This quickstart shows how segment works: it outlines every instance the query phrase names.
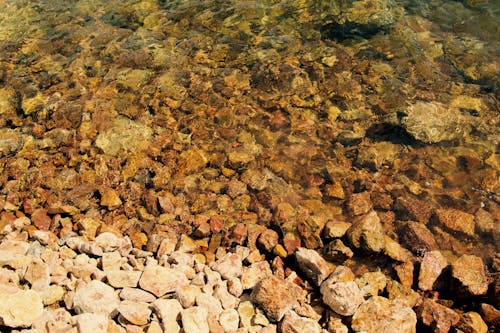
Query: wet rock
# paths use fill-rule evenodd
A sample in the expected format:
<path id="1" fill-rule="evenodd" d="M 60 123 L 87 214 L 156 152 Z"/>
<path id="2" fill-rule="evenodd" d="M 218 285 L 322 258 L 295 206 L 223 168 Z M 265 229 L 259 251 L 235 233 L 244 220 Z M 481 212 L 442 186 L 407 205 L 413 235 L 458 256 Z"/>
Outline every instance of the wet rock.
<path id="1" fill-rule="evenodd" d="M 116 314 L 119 303 L 119 299 L 113 288 L 97 280 L 93 280 L 76 289 L 73 299 L 73 308 L 78 313 L 88 313 L 103 314 L 107 316 L 113 316 Z"/>
<path id="2" fill-rule="evenodd" d="M 329 306 L 332 310 L 341 315 L 348 316 L 353 315 L 361 303 L 364 301 L 363 294 L 354 280 L 354 275 L 349 270 L 342 266 L 338 266 L 335 270 L 330 276 L 330 277 L 321 284 L 320 290 L 324 303 Z"/>
<path id="3" fill-rule="evenodd" d="M 158 297 L 160 297 L 170 292 L 174 292 L 179 286 L 188 284 L 188 280 L 185 275 L 181 272 L 177 270 L 156 265 L 147 265 L 139 281 L 139 286 L 143 289 L 152 293 Z"/>
<path id="4" fill-rule="evenodd" d="M 410 288 L 391 279 L 387 284 L 386 291 L 390 300 L 399 302 L 404 305 L 408 307 L 413 308 L 421 303 L 422 297 L 416 292 Z"/>
<path id="5" fill-rule="evenodd" d="M 495 222 L 492 216 L 486 211 L 482 209 L 479 209 L 475 214 L 475 224 L 477 228 L 479 233 L 486 234 L 492 233 L 495 229 Z M 497 230 L 499 229 L 497 225 Z"/>
<path id="6" fill-rule="evenodd" d="M 436 281 L 439 277 L 444 269 L 448 266 L 448 260 L 440 253 L 442 252 L 435 250 L 437 251 L 429 251 L 425 253 L 421 263 L 420 268 L 418 279 L 418 285 L 421 290 L 433 290 L 433 287 Z"/>
<path id="7" fill-rule="evenodd" d="M 352 215 L 356 216 L 368 213 L 373 207 L 373 205 L 371 201 L 370 194 L 369 192 L 362 192 L 360 193 L 356 193 L 352 195 L 349 199 L 348 204 L 349 211 L 350 211 Z"/>
<path id="8" fill-rule="evenodd" d="M 299 287 L 288 281 L 279 279 L 275 277 L 271 277 L 262 280 L 256 285 L 251 294 L 251 297 L 254 302 L 264 309 L 265 312 L 270 319 L 276 321 L 280 321 L 288 310 L 298 307 L 298 301 L 301 297 L 301 291 Z"/>
<path id="9" fill-rule="evenodd" d="M 0 157 L 10 154 L 15 152 L 21 148 L 23 144 L 23 140 L 20 132 L 12 129 L 6 128 L 0 128 Z"/>
<path id="10" fill-rule="evenodd" d="M 356 279 L 356 284 L 357 282 L 359 288 L 363 294 L 365 298 L 372 296 L 378 296 L 380 292 L 384 290 L 386 286 L 387 280 L 385 275 L 379 271 L 375 272 L 368 272 L 364 274 L 360 277 Z"/>
<path id="11" fill-rule="evenodd" d="M 331 261 L 337 263 L 342 263 L 354 255 L 353 251 L 348 247 L 339 239 L 335 239 L 329 243 L 323 248 L 323 252 L 326 258 Z"/>
<path id="12" fill-rule="evenodd" d="M 435 239 L 432 233 L 427 228 L 423 223 L 411 221 L 406 222 L 402 222 L 401 230 L 399 234 L 401 242 L 409 248 L 415 253 L 421 255 L 427 251 L 432 250 L 436 250 L 438 247 Z"/>
<path id="13" fill-rule="evenodd" d="M 347 231 L 351 226 L 351 223 L 340 221 L 331 221 L 327 222 L 323 230 L 323 237 L 327 239 L 338 238 L 340 238 L 344 236 Z"/>
<path id="14" fill-rule="evenodd" d="M 452 274 L 470 294 L 475 295 L 485 295 L 488 289 L 488 281 L 484 264 L 481 258 L 473 255 L 463 255 L 452 263 Z"/>
<path id="15" fill-rule="evenodd" d="M 103 189 L 101 192 L 101 205 L 106 207 L 110 210 L 113 210 L 117 208 L 122 205 L 122 202 L 117 192 L 113 189 Z"/>
<path id="16" fill-rule="evenodd" d="M 271 229 L 266 229 L 265 231 L 261 233 L 257 240 L 257 244 L 258 244 L 260 248 L 270 253 L 273 249 L 278 243 L 278 239 L 279 237 L 277 232 Z"/>
<path id="17" fill-rule="evenodd" d="M 286 333 L 321 333 L 322 330 L 318 322 L 309 318 L 302 317 L 298 315 L 293 311 L 288 311 L 279 325 L 281 332 Z"/>
<path id="18" fill-rule="evenodd" d="M 488 333 L 488 328 L 486 324 L 481 317 L 477 312 L 471 312 L 473 311 L 462 314 L 460 317 L 460 320 L 456 326 L 460 330 L 465 333 Z"/>
<path id="19" fill-rule="evenodd" d="M 416 326 L 417 320 L 415 312 L 412 309 L 397 302 L 391 301 L 383 297 L 377 296 L 373 296 L 362 304 L 355 313 L 352 319 L 352 329 L 356 332 L 378 333 L 407 332 L 416 332 Z"/>
<path id="20" fill-rule="evenodd" d="M 107 155 L 116 156 L 123 154 L 138 152 L 149 147 L 152 135 L 152 130 L 150 127 L 124 117 L 119 117 L 115 119 L 111 128 L 99 134 L 96 138 L 95 144 L 99 148 Z"/>
<path id="21" fill-rule="evenodd" d="M 333 265 L 327 262 L 314 250 L 307 249 L 300 246 L 295 253 L 295 256 L 300 270 L 318 286 L 327 278 L 334 269 Z"/>
<path id="22" fill-rule="evenodd" d="M 496 325 L 496 326 L 500 325 L 500 310 L 499 310 L 492 305 L 486 303 L 482 303 L 481 306 L 481 312 L 482 316 L 486 322 L 490 325 Z"/>
<path id="23" fill-rule="evenodd" d="M 415 199 L 411 197 L 399 197 L 396 201 L 395 207 L 394 208 L 398 215 L 397 215 L 400 220 L 405 220 L 421 222 L 425 224 L 429 222 L 432 214 L 432 207 L 427 202 Z"/>
<path id="24" fill-rule="evenodd" d="M 0 304 L 0 324 L 11 328 L 26 327 L 30 326 L 43 312 L 43 306 L 41 298 L 37 292 L 30 290 L 22 290 L 15 287 L 5 287 L 0 285 L 0 296 L 3 301 Z"/>
<path id="25" fill-rule="evenodd" d="M 375 211 L 371 211 L 370 213 L 359 217 L 353 221 L 352 225 L 347 232 L 347 236 L 350 242 L 356 247 L 365 249 L 372 252 L 381 252 L 385 245 L 385 239 L 379 217 Z"/>
<path id="26" fill-rule="evenodd" d="M 397 261 L 403 262 L 407 262 L 413 260 L 413 256 L 411 252 L 401 246 L 399 243 L 387 236 L 385 236 L 385 244 L 383 252 L 389 257 Z"/>
<path id="27" fill-rule="evenodd" d="M 182 325 L 185 333 L 208 333 L 209 331 L 208 318 L 208 314 L 207 309 L 201 307 L 195 306 L 181 311 Z"/>
<path id="28" fill-rule="evenodd" d="M 429 327 L 433 332 L 438 333 L 447 333 L 451 327 L 457 324 L 460 318 L 456 312 L 449 308 L 435 302 L 435 301 L 428 299 L 424 299 L 422 304 L 418 310 L 418 315 L 423 324 Z"/>
<path id="29" fill-rule="evenodd" d="M 445 141 L 452 141 L 462 138 L 469 130 L 466 119 L 457 108 L 449 107 L 437 102 L 417 102 L 409 107 L 404 111 L 404 115 L 401 120 L 401 126 L 411 135 L 416 139 L 428 143 L 435 143 Z"/>
<path id="30" fill-rule="evenodd" d="M 436 209 L 436 215 L 439 222 L 444 226 L 449 229 L 463 234 L 467 236 L 474 236 L 475 226 L 474 219 L 474 215 L 466 213 L 462 211 L 454 209 Z"/>
<path id="31" fill-rule="evenodd" d="M 123 300 L 118 307 L 118 312 L 129 322 L 136 325 L 144 325 L 148 323 L 151 314 L 151 310 L 149 308 L 149 304 L 145 303 Z"/>

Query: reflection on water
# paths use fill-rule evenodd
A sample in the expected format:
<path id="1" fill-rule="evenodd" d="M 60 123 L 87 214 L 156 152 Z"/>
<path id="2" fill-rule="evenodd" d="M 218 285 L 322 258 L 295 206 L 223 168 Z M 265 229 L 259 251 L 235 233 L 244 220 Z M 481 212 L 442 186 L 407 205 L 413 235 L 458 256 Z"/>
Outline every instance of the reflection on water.
<path id="1" fill-rule="evenodd" d="M 295 243 L 319 249 L 331 241 L 322 233 L 328 223 L 349 221 L 374 209 L 381 219 L 384 233 L 418 255 L 435 246 L 454 255 L 469 253 L 480 255 L 492 266 L 499 242 L 499 156 L 498 107 L 499 80 L 498 5 L 492 0 L 434 1 L 353 0 L 349 1 L 32 1 L 6 0 L 0 15 L 0 179 L 2 200 L 18 208 L 18 214 L 32 214 L 35 209 L 64 205 L 75 221 L 87 217 L 97 218 L 130 235 L 136 246 L 145 247 L 151 234 L 190 233 L 203 221 L 221 220 L 228 231 L 239 223 L 269 225 L 279 231 L 289 252 Z M 408 236 L 408 220 L 431 232 L 433 240 Z M 9 224 L 11 213 L 3 210 L 0 225 Z M 53 228 L 65 230 L 61 223 Z"/>

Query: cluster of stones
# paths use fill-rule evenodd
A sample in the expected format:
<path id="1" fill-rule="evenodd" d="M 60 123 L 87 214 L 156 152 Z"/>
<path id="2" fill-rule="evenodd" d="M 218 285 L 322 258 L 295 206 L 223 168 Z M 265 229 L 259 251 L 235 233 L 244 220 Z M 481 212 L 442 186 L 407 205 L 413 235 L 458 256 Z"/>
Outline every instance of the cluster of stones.
<path id="1" fill-rule="evenodd" d="M 464 332 L 487 332 L 488 327 L 477 312 L 459 313 L 446 306 L 411 289 L 411 283 L 401 274 L 398 282 L 377 271 L 356 275 L 349 267 L 328 262 L 315 250 L 297 247 L 292 255 L 296 265 L 296 272 L 284 265 L 279 255 L 269 262 L 263 253 L 276 250 L 278 237 L 269 229 L 260 235 L 255 243 L 228 249 L 220 246 L 212 257 L 200 252 L 197 242 L 184 234 L 177 239 L 163 239 L 155 252 L 135 249 L 127 236 L 118 236 L 111 232 L 97 233 L 92 239 L 71 232 L 60 238 L 50 231 L 33 230 L 29 235 L 26 231 L 14 230 L 7 233 L 0 244 L 0 297 L 4 300 L 0 305 L 0 325 L 26 332 L 183 332 L 187 333 L 218 332 L 348 332 L 349 328 L 356 332 L 416 332 L 417 319 L 435 332 L 448 332 L 452 326 Z M 465 255 L 451 263 L 453 279 L 471 295 L 486 295 L 488 281 L 482 260 L 472 255 Z M 418 288 L 422 291 L 432 291 L 449 262 L 440 251 L 429 251 L 422 257 L 418 279 Z M 357 238 L 368 245 L 377 240 L 376 215 L 368 214 L 345 231 L 353 244 Z M 498 309 L 483 303 L 483 313 L 498 321 Z M 383 247 L 387 250 L 396 246 L 385 238 Z M 401 247 L 393 253 L 406 253 Z"/>

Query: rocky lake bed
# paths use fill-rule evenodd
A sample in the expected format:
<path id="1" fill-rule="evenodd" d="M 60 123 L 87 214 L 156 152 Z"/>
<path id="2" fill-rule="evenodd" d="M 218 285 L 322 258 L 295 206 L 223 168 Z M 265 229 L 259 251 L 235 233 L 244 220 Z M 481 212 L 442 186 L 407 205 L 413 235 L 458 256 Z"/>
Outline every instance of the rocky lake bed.
<path id="1" fill-rule="evenodd" d="M 0 299 L 0 332 L 80 332 L 289 333 L 498 332 L 500 320 L 500 169 L 498 17 L 493 1 L 427 1 L 420 3 L 390 0 L 306 1 L 204 1 L 102 0 L 33 2 L 9 0 L 0 15 Z"/>

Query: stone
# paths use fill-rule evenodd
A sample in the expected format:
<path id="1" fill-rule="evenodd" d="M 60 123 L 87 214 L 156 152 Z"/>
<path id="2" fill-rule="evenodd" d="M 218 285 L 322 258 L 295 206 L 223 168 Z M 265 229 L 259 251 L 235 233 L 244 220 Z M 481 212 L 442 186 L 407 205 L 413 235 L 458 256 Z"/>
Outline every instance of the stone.
<path id="1" fill-rule="evenodd" d="M 195 304 L 196 296 L 202 292 L 199 286 L 197 286 L 189 284 L 190 285 L 185 285 L 177 287 L 175 293 L 176 293 L 176 297 L 182 306 L 182 307 L 187 308 L 191 307 Z"/>
<path id="2" fill-rule="evenodd" d="M 472 295 L 485 295 L 488 289 L 488 280 L 483 262 L 481 258 L 473 255 L 463 255 L 452 263 L 452 276 L 459 281 L 464 288 Z"/>
<path id="3" fill-rule="evenodd" d="M 426 298 L 418 309 L 418 315 L 423 324 L 431 328 L 433 332 L 438 333 L 445 333 L 449 332 L 450 328 L 458 323 L 460 319 L 459 315 L 455 311 L 432 300 Z"/>
<path id="4" fill-rule="evenodd" d="M 271 229 L 266 229 L 265 231 L 261 233 L 257 240 L 257 243 L 260 248 L 267 252 L 271 252 L 273 249 L 278 243 L 278 239 L 279 237 L 277 232 Z"/>
<path id="5" fill-rule="evenodd" d="M 435 213 L 438 220 L 442 225 L 451 230 L 471 237 L 475 235 L 475 228 L 474 215 L 455 209 L 437 209 Z"/>
<path id="6" fill-rule="evenodd" d="M 211 295 L 205 293 L 201 293 L 196 296 L 196 305 L 202 308 L 208 309 L 207 310 L 209 315 L 213 315 L 218 316 L 223 310 L 221 302 L 218 299 Z"/>
<path id="7" fill-rule="evenodd" d="M 323 249 L 324 254 L 327 259 L 336 263 L 343 263 L 354 255 L 353 251 L 348 247 L 339 239 L 334 239 L 326 245 Z"/>
<path id="8" fill-rule="evenodd" d="M 220 273 L 223 278 L 227 280 L 234 278 L 240 277 L 242 273 L 243 268 L 242 267 L 242 260 L 237 254 L 233 253 L 229 253 L 214 263 L 211 268 L 216 271 Z"/>
<path id="9" fill-rule="evenodd" d="M 43 305 L 42 300 L 39 294 L 32 290 L 21 290 L 16 287 L 2 286 L 0 284 L 0 299 L 3 299 L 0 303 L 0 325 L 4 325 L 12 328 L 27 327 L 31 325 L 36 319 L 42 315 L 43 311 Z"/>
<path id="10" fill-rule="evenodd" d="M 44 306 L 45 305 L 51 305 L 57 303 L 63 299 L 66 292 L 65 287 L 64 289 L 62 286 L 51 284 L 46 291 L 40 293 L 43 299 Z"/>
<path id="11" fill-rule="evenodd" d="M 317 251 L 300 247 L 296 250 L 295 255 L 299 268 L 308 278 L 312 280 L 315 285 L 319 286 L 330 274 L 334 269 L 333 265 L 329 263 L 319 255 Z"/>
<path id="12" fill-rule="evenodd" d="M 414 254 L 423 255 L 426 251 L 439 249 L 433 235 L 429 230 L 423 223 L 419 222 L 410 221 L 402 222 L 401 229 L 399 233 L 401 243 L 413 251 Z"/>
<path id="13" fill-rule="evenodd" d="M 148 304 L 143 302 L 136 302 L 127 300 L 123 300 L 118 307 L 118 312 L 129 322 L 136 325 L 144 325 L 148 323 L 151 315 L 151 311 Z"/>
<path id="14" fill-rule="evenodd" d="M 237 310 L 233 309 L 227 309 L 220 313 L 219 318 L 219 322 L 223 328 L 225 332 L 235 331 L 238 329 L 239 325 L 239 315 Z"/>
<path id="15" fill-rule="evenodd" d="M 440 251 L 436 250 L 434 251 L 429 251 L 425 253 L 421 263 L 420 268 L 418 279 L 418 285 L 421 290 L 427 291 L 433 289 L 434 284 L 441 274 L 444 269 L 448 266 L 448 260 L 442 255 Z"/>
<path id="16" fill-rule="evenodd" d="M 262 308 L 270 319 L 276 321 L 280 321 L 287 311 L 299 306 L 299 299 L 301 299 L 301 288 L 291 282 L 277 278 L 273 276 L 262 280 L 256 285 L 251 294 L 251 299 Z"/>
<path id="17" fill-rule="evenodd" d="M 102 257 L 101 258 L 101 265 L 102 269 L 104 272 L 113 271 L 119 271 L 122 265 L 122 264 L 126 262 L 126 258 L 123 258 L 118 251 L 112 251 L 114 252 L 103 253 Z"/>
<path id="18" fill-rule="evenodd" d="M 213 296 L 217 298 L 221 303 L 223 308 L 226 309 L 231 309 L 236 308 L 240 301 L 239 298 L 236 297 L 229 293 L 227 286 L 228 281 L 223 281 L 223 282 L 215 286 L 213 294 Z"/>
<path id="19" fill-rule="evenodd" d="M 477 312 L 471 312 L 467 312 L 461 315 L 458 323 L 455 327 L 465 333 L 488 333 L 488 327 L 481 317 Z"/>
<path id="20" fill-rule="evenodd" d="M 104 252 L 110 252 L 118 250 L 121 244 L 120 240 L 118 236 L 111 232 L 103 232 L 96 236 L 94 240 L 95 244 L 96 244 L 100 247 L 101 247 Z"/>
<path id="21" fill-rule="evenodd" d="M 323 282 L 320 287 L 320 291 L 322 295 L 323 302 L 331 308 L 332 310 L 341 315 L 348 316 L 353 315 L 361 303 L 364 301 L 363 294 L 354 280 L 354 274 L 346 266 L 338 266 L 328 279 Z"/>
<path id="22" fill-rule="evenodd" d="M 50 277 L 49 266 L 39 258 L 33 258 L 26 271 L 24 278 L 27 281 L 31 284 L 31 288 L 32 290 L 41 292 L 47 290 L 50 284 Z"/>
<path id="23" fill-rule="evenodd" d="M 368 213 L 373 207 L 373 205 L 371 201 L 370 194 L 369 192 L 362 192 L 360 193 L 356 193 L 351 195 L 348 202 L 348 208 L 352 215 L 357 216 Z"/>
<path id="24" fill-rule="evenodd" d="M 170 268 L 166 268 L 162 266 L 154 265 L 147 265 L 139 281 L 139 285 L 141 288 L 154 294 L 155 296 L 160 297 L 170 292 L 174 292 L 178 286 L 184 285 L 188 285 L 188 280 L 184 274 L 176 270 Z"/>
<path id="25" fill-rule="evenodd" d="M 106 207 L 110 210 L 114 210 L 121 206 L 122 202 L 118 194 L 115 190 L 110 188 L 106 188 L 101 191 L 101 202 L 100 200 L 101 205 Z"/>
<path id="26" fill-rule="evenodd" d="M 351 227 L 351 223 L 346 222 L 342 221 L 330 221 L 328 222 L 327 222 L 322 232 L 323 233 L 323 237 L 327 239 L 340 238 L 344 236 L 349 228 Z"/>
<path id="27" fill-rule="evenodd" d="M 374 272 L 368 272 L 364 274 L 360 277 L 355 280 L 359 288 L 365 297 L 367 298 L 371 296 L 378 296 L 380 292 L 382 292 L 385 288 L 387 283 L 387 279 L 385 275 L 379 271 Z"/>
<path id="28" fill-rule="evenodd" d="M 269 263 L 266 261 L 260 261 L 252 264 L 248 267 L 243 267 L 243 273 L 240 280 L 242 286 L 244 290 L 253 289 L 255 285 L 263 279 L 271 276 L 272 272 Z"/>
<path id="29" fill-rule="evenodd" d="M 481 306 L 481 312 L 482 316 L 486 322 L 490 325 L 495 326 L 499 326 L 500 324 L 500 310 L 499 310 L 492 305 L 486 303 L 482 303 Z"/>
<path id="30" fill-rule="evenodd" d="M 321 327 L 318 322 L 309 318 L 302 317 L 298 315 L 293 311 L 288 311 L 285 315 L 283 319 L 280 324 L 280 331 L 283 333 L 321 333 L 322 331 Z"/>
<path id="31" fill-rule="evenodd" d="M 88 283 L 79 286 L 76 291 L 73 298 L 73 308 L 78 313 L 90 313 L 103 314 L 107 316 L 113 316 L 116 314 L 119 303 L 119 298 L 112 287 L 109 286 L 98 280 L 93 280 Z"/>
<path id="32" fill-rule="evenodd" d="M 181 310 L 182 326 L 185 333 L 209 333 L 208 317 L 208 313 L 207 309 L 197 306 L 195 306 L 187 309 Z"/>
<path id="33" fill-rule="evenodd" d="M 255 313 L 255 309 L 253 303 L 247 300 L 245 300 L 240 302 L 238 306 L 237 311 L 239 315 L 240 321 L 242 327 L 248 329 L 252 326 L 252 318 L 254 317 Z"/>
<path id="34" fill-rule="evenodd" d="M 115 288 L 133 287 L 137 287 L 140 278 L 143 272 L 139 271 L 114 270 L 109 270 L 105 272 L 108 283 Z"/>
<path id="35" fill-rule="evenodd" d="M 156 313 L 161 320 L 163 328 L 165 332 L 172 332 L 176 333 L 180 331 L 180 327 L 177 321 L 180 319 L 180 314 L 183 308 L 179 302 L 175 299 L 157 299 L 152 305 Z"/>
<path id="36" fill-rule="evenodd" d="M 394 269 L 400 282 L 405 286 L 411 288 L 413 284 L 413 280 L 414 266 L 413 262 L 405 262 L 401 264 L 394 267 Z"/>
<path id="37" fill-rule="evenodd" d="M 76 325 L 79 333 L 108 333 L 108 320 L 107 316 L 103 314 L 91 313 L 83 313 L 76 316 L 75 315 Z"/>
<path id="38" fill-rule="evenodd" d="M 124 287 L 120 292 L 119 297 L 124 300 L 128 300 L 138 302 L 144 302 L 149 303 L 153 302 L 156 298 L 154 295 L 148 292 L 138 288 Z"/>
<path id="39" fill-rule="evenodd" d="M 401 246 L 399 243 L 387 236 L 385 236 L 385 244 L 383 252 L 389 257 L 394 260 L 401 262 L 407 262 L 412 260 L 413 256 L 411 252 Z"/>
<path id="40" fill-rule="evenodd" d="M 382 251 L 385 245 L 385 240 L 380 219 L 375 211 L 372 211 L 364 215 L 357 217 L 353 222 L 351 226 L 347 231 L 347 236 L 351 244 L 357 248 L 362 248 L 372 252 L 378 252 Z"/>
<path id="41" fill-rule="evenodd" d="M 408 307 L 413 308 L 421 303 L 422 297 L 415 291 L 407 286 L 404 285 L 393 280 L 389 280 L 387 284 L 386 289 L 388 296 L 389 300 L 397 301 L 404 305 Z"/>
<path id="42" fill-rule="evenodd" d="M 411 308 L 385 298 L 380 296 L 373 296 L 363 303 L 353 315 L 351 327 L 355 332 L 378 333 L 391 333 L 395 332 L 408 333 L 416 333 L 417 318 L 415 313 Z"/>

